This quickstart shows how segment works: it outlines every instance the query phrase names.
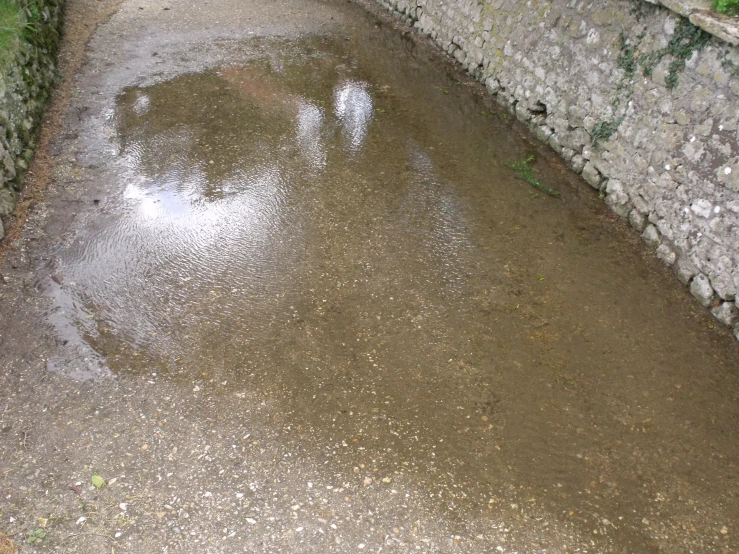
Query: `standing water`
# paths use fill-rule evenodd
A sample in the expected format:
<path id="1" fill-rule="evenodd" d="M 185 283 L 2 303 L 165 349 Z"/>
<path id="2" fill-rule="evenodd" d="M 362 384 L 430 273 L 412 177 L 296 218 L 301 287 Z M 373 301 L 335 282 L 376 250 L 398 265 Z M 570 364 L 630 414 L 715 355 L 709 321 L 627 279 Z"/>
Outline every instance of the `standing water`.
<path id="1" fill-rule="evenodd" d="M 728 483 L 736 490 L 738 449 L 735 352 L 730 340 L 711 330 L 709 320 L 581 181 L 469 83 L 415 42 L 377 24 L 357 8 L 341 7 L 355 22 L 317 33 L 220 40 L 218 54 L 197 66 L 126 83 L 82 138 L 87 157 L 103 169 L 107 198 L 99 212 L 78 222 L 75 237 L 59 250 L 55 277 L 45 287 L 58 307 L 50 321 L 68 344 L 48 367 L 79 378 L 157 373 L 190 389 L 193 382 L 229 384 L 210 391 L 237 413 L 234 392 L 269 397 L 291 425 L 302 425 L 301 457 L 311 463 L 360 468 L 410 483 L 430 514 L 474 534 L 497 533 L 521 551 L 657 552 L 666 544 L 670 552 L 727 552 L 732 539 L 719 531 L 739 514 L 737 494 L 724 495 Z M 531 157 L 534 178 L 560 195 L 551 196 L 525 182 L 511 165 Z M 479 543 L 462 551 L 495 551 L 491 543 Z M 714 530 L 694 540 L 691 525 Z M 399 485 L 394 504 L 406 503 Z"/>

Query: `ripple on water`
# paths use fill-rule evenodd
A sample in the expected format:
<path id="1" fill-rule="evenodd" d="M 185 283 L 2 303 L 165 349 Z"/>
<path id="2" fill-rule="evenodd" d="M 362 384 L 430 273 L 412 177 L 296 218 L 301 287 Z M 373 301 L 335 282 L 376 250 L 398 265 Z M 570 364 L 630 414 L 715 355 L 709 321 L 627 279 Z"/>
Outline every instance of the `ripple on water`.
<path id="1" fill-rule="evenodd" d="M 294 52 L 288 48 L 284 59 L 258 56 L 244 64 L 198 74 L 188 74 L 151 87 L 126 89 L 119 97 L 116 112 L 107 118 L 118 127 L 113 179 L 121 184 L 120 213 L 95 239 L 76 244 L 63 257 L 60 268 L 71 285 L 65 288 L 84 305 L 95 306 L 95 320 L 102 331 L 127 341 L 134 349 L 148 348 L 166 356 L 180 355 L 192 338 L 184 328 L 218 328 L 244 322 L 253 331 L 268 326 L 278 307 L 278 299 L 294 286 L 287 277 L 300 262 L 303 252 L 301 227 L 306 217 L 297 213 L 301 203 L 310 200 L 312 190 L 327 178 L 326 165 L 331 149 L 355 154 L 361 149 L 374 115 L 369 83 L 353 78 L 337 57 L 328 51 Z M 323 76 L 306 89 L 300 76 L 318 71 Z"/>

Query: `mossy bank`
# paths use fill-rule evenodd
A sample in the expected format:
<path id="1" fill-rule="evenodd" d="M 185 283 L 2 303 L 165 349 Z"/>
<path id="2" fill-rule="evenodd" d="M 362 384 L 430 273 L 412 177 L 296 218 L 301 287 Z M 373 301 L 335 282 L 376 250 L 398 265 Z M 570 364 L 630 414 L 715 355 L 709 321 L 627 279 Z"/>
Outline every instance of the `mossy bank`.
<path id="1" fill-rule="evenodd" d="M 34 153 L 37 135 L 45 106 L 50 96 L 52 85 L 56 75 L 56 57 L 59 44 L 62 19 L 63 0 L 26 0 L 7 4 L 17 4 L 21 15 L 9 23 L 19 26 L 16 33 L 11 27 L 6 34 L 0 58 L 0 240 L 4 237 L 3 219 L 7 218 L 14 208 L 23 185 L 23 176 Z"/>
<path id="2" fill-rule="evenodd" d="M 739 90 L 739 20 L 715 14 L 709 1 L 658 0 L 595 0 L 590 2 L 563 0 L 377 0 L 406 24 L 429 36 L 439 47 L 456 59 L 541 140 L 547 143 L 602 196 L 612 210 L 629 221 L 664 263 L 670 266 L 695 297 L 739 337 Z"/>

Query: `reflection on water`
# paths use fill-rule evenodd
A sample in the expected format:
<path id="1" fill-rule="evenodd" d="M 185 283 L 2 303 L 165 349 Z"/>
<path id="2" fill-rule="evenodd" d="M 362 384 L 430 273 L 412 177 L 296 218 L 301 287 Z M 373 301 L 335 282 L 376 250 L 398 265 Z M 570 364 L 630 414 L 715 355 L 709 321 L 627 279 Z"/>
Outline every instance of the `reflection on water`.
<path id="1" fill-rule="evenodd" d="M 137 115 L 141 116 L 145 114 L 149 111 L 150 107 L 150 99 L 148 95 L 144 94 L 139 94 L 133 105 L 133 110 Z"/>
<path id="2" fill-rule="evenodd" d="M 372 119 L 372 100 L 365 83 L 348 81 L 335 88 L 334 94 L 335 112 L 337 116 L 341 121 L 343 128 L 343 133 L 351 149 L 359 149 L 368 131 L 369 124 Z"/>
<path id="3" fill-rule="evenodd" d="M 152 87 L 126 90 L 120 97 L 116 120 L 119 132 L 117 165 L 127 211 L 103 236 L 68 253 L 64 261 L 64 272 L 85 291 L 80 301 L 99 306 L 99 332 L 90 340 L 100 349 L 107 335 L 124 338 L 137 349 L 147 348 L 162 355 L 179 357 L 199 344 L 192 334 L 202 337 L 234 324 L 252 331 L 267 328 L 279 305 L 277 299 L 293 288 L 292 272 L 302 264 L 306 237 L 300 233 L 311 213 L 303 207 L 313 188 L 336 178 L 325 174 L 330 149 L 358 153 L 372 122 L 372 102 L 369 84 L 351 77 L 351 73 L 329 49 L 305 51 L 299 47 L 214 71 L 185 75 Z"/>
<path id="4" fill-rule="evenodd" d="M 312 168 L 321 168 L 325 165 L 326 159 L 326 152 L 321 135 L 323 131 L 324 123 L 324 116 L 322 110 L 318 107 L 307 102 L 300 103 L 297 119 L 297 142 L 303 155 L 309 163 Z"/>

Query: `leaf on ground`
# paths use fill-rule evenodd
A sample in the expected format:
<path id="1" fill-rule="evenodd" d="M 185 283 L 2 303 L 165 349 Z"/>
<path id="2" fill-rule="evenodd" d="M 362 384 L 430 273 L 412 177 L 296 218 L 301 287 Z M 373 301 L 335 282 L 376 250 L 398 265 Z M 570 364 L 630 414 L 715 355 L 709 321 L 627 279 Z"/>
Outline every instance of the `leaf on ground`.
<path id="1" fill-rule="evenodd" d="M 100 476 L 96 474 L 93 474 L 91 478 L 91 482 L 95 487 L 99 489 L 105 485 L 105 480 Z"/>

